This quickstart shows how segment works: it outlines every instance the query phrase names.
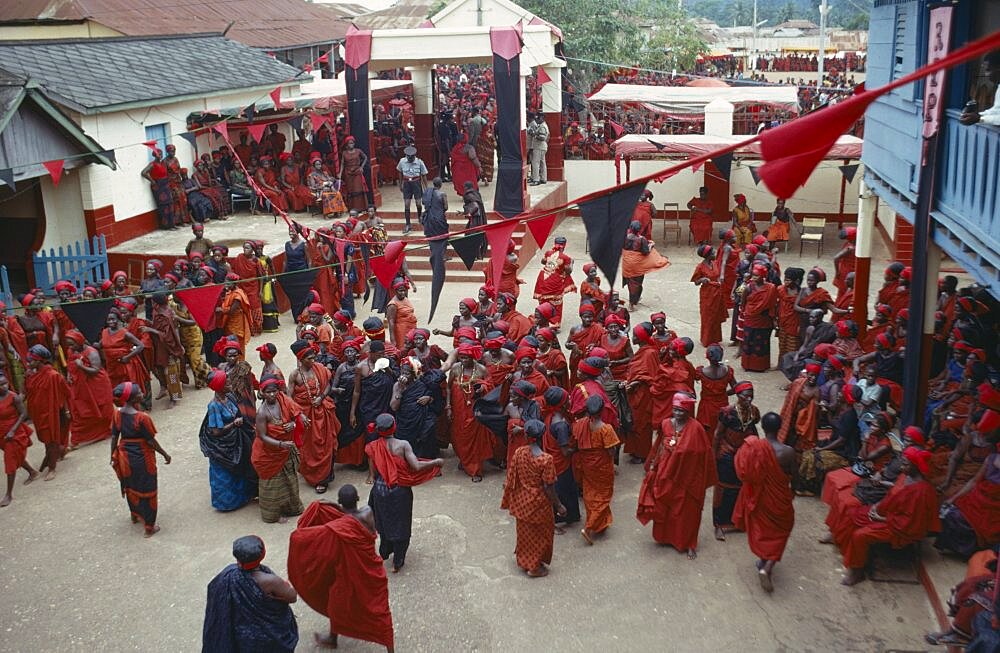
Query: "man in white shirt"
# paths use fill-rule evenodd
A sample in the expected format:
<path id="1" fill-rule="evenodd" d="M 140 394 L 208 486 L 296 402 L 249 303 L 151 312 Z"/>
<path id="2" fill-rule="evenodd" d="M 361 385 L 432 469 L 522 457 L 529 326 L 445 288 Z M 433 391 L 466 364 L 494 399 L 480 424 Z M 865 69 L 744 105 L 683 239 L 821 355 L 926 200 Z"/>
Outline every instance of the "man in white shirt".
<path id="1" fill-rule="evenodd" d="M 423 208 L 422 201 L 428 170 L 424 162 L 416 156 L 417 152 L 416 148 L 411 145 L 404 149 L 404 156 L 397 165 L 397 169 L 400 173 L 400 185 L 404 200 L 405 234 L 411 232 L 410 207 L 411 199 L 415 199 L 418 221 L 421 221 Z"/>
<path id="2" fill-rule="evenodd" d="M 1000 49 L 987 54 L 985 61 L 989 80 L 997 85 L 993 106 L 983 111 L 965 109 L 960 118 L 961 123 L 967 125 L 979 123 L 996 126 L 1000 126 Z"/>

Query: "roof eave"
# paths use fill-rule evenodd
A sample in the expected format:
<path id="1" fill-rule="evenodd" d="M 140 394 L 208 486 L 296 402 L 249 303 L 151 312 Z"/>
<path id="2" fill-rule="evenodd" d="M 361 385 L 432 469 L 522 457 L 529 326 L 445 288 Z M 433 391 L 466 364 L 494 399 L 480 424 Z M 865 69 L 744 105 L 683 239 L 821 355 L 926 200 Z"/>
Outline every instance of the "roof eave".
<path id="1" fill-rule="evenodd" d="M 188 95 L 167 97 L 96 107 L 82 107 L 76 110 L 85 115 L 96 115 L 136 109 L 168 103 L 173 103 L 199 99 L 205 99 L 207 93 L 193 93 Z M 283 87 L 302 84 L 312 80 L 311 74 L 309 77 L 299 77 L 274 84 L 260 85 L 252 87 L 235 87 L 231 89 L 222 89 L 212 92 L 213 95 L 228 94 L 229 92 L 242 91 L 253 93 L 260 91 L 270 91 L 277 87 Z"/>

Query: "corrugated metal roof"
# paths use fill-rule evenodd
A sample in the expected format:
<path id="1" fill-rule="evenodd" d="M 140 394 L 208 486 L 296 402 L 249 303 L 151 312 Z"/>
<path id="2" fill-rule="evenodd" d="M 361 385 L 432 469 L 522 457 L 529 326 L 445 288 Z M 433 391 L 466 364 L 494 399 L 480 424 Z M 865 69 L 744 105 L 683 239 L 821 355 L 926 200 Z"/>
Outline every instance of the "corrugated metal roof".
<path id="1" fill-rule="evenodd" d="M 235 23 L 226 36 L 252 47 L 267 49 L 286 49 L 328 43 L 343 39 L 350 24 L 334 9 L 297 0 L 19 0 L 15 2 L 0 2 L 0 22 L 65 21 L 91 20 L 129 36 L 223 32 L 231 21 Z"/>
<path id="2" fill-rule="evenodd" d="M 155 102 L 183 96 L 218 94 L 225 91 L 282 84 L 299 75 L 299 70 L 278 61 L 260 51 L 218 35 L 133 37 L 0 42 L 0 65 L 13 73 L 34 79 L 45 89 L 46 94 L 65 106 L 83 112 L 120 105 Z"/>
<path id="3" fill-rule="evenodd" d="M 370 29 L 416 28 L 427 20 L 431 12 L 431 8 L 438 3 L 425 0 L 399 0 L 401 1 L 389 8 L 360 15 L 356 19 Z"/>

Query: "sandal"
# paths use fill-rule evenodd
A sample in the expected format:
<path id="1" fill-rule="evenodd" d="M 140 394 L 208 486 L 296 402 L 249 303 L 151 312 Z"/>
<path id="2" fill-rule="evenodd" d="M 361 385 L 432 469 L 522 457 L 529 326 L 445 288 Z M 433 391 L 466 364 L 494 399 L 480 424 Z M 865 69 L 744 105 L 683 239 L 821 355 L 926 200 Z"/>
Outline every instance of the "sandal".
<path id="1" fill-rule="evenodd" d="M 591 536 L 587 533 L 586 529 L 582 529 L 581 531 L 581 535 L 588 545 L 593 546 L 594 542 Z"/>
<path id="2" fill-rule="evenodd" d="M 315 486 L 315 490 L 317 494 L 321 494 L 325 493 L 328 489 L 327 485 L 321 483 Z"/>

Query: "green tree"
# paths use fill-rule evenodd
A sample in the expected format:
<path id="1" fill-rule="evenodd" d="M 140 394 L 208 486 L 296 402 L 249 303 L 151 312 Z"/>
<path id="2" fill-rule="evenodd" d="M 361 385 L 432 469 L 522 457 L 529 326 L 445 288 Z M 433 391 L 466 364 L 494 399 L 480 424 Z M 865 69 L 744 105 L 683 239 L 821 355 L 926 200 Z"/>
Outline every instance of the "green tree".
<path id="1" fill-rule="evenodd" d="M 788 1 L 778 14 L 776 19 L 778 24 L 794 19 L 798 11 L 796 6 L 793 0 L 788 0 Z"/>

